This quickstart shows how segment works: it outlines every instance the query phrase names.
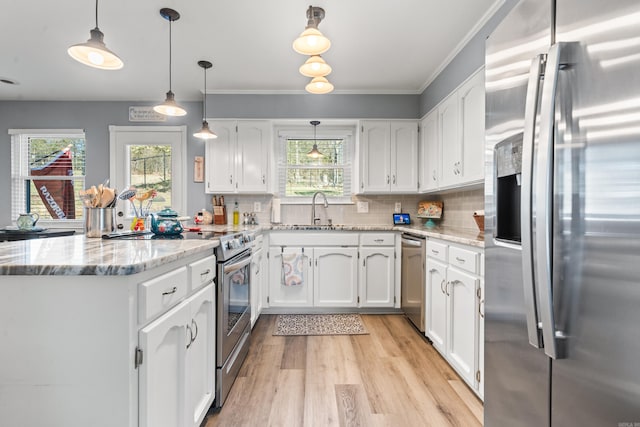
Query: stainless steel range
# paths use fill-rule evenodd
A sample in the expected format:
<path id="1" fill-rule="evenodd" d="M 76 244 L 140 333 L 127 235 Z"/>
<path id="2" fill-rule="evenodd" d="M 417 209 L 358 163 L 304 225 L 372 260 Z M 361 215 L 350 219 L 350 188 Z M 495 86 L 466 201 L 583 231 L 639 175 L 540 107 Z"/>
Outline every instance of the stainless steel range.
<path id="1" fill-rule="evenodd" d="M 225 400 L 243 362 L 248 352 L 250 341 L 250 319 L 251 315 L 250 300 L 250 280 L 251 242 L 253 238 L 253 234 L 246 232 L 237 232 L 220 236 L 220 246 L 216 249 L 217 265 L 217 349 L 216 356 L 217 378 L 215 407 L 221 407 Z"/>

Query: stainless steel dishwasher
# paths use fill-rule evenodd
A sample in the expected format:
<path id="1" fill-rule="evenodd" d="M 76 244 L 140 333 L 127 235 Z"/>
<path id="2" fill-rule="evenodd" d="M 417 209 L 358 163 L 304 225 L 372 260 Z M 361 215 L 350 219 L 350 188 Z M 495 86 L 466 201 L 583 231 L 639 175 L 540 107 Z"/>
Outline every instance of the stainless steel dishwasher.
<path id="1" fill-rule="evenodd" d="M 426 248 L 426 238 L 407 234 L 403 234 L 401 240 L 402 253 L 401 278 L 401 307 L 407 317 L 421 332 L 425 332 L 425 270 Z"/>

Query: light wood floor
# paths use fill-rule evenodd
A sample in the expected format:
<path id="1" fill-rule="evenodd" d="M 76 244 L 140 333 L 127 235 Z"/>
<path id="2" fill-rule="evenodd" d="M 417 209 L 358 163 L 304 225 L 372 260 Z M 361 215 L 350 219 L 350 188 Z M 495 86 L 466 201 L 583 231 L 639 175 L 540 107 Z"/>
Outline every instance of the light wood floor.
<path id="1" fill-rule="evenodd" d="M 206 427 L 223 426 L 273 426 L 284 427 L 309 426 L 399 426 L 403 427 L 426 426 L 460 426 L 469 427 L 482 425 L 483 405 L 429 343 L 400 315 L 361 315 L 370 335 L 288 337 L 272 336 L 276 315 L 263 315 L 253 329 L 250 352 L 221 411 L 207 418 Z"/>

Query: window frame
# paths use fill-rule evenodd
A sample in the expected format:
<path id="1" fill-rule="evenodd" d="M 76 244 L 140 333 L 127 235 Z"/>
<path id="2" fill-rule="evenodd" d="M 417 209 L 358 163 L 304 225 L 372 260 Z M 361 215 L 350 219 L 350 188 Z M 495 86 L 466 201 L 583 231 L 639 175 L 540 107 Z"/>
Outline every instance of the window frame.
<path id="1" fill-rule="evenodd" d="M 28 158 L 25 157 L 26 147 L 30 138 L 70 138 L 77 139 L 82 138 L 84 142 L 85 175 L 69 177 L 60 176 L 57 180 L 68 180 L 80 185 L 80 191 L 86 187 L 86 175 L 87 141 L 85 129 L 9 129 L 8 132 L 11 138 L 11 179 L 10 183 L 11 201 L 11 217 L 13 222 L 20 213 L 24 213 L 26 198 L 25 181 L 34 181 L 34 178 L 41 180 L 50 180 L 51 178 L 30 175 L 24 168 L 28 166 Z M 51 219 L 43 218 L 38 220 L 38 226 L 45 226 L 49 228 L 60 228 L 82 230 L 84 226 L 84 208 L 80 215 L 73 219 Z M 80 199 L 75 200 L 76 208 L 83 203 Z M 19 182 L 18 188 L 14 187 Z"/>
<path id="2" fill-rule="evenodd" d="M 110 183 L 120 191 L 130 184 L 124 172 L 128 164 L 129 159 L 126 147 L 130 145 L 172 145 L 172 163 L 171 167 L 172 179 L 172 203 L 171 208 L 181 215 L 187 215 L 187 126 L 123 126 L 109 125 Z M 119 201 L 117 205 L 117 211 L 125 213 L 123 217 L 117 216 L 116 223 L 128 226 L 133 217 L 126 203 Z M 155 212 L 165 206 L 158 203 L 151 209 Z M 139 139 L 133 143 L 127 138 Z"/>
<path id="3" fill-rule="evenodd" d="M 326 121 L 316 128 L 315 140 L 328 139 L 341 139 L 345 141 L 344 164 L 340 166 L 327 166 L 327 168 L 342 169 L 343 174 L 345 194 L 339 197 L 326 195 L 328 200 L 331 204 L 353 204 L 353 183 L 356 178 L 356 170 L 355 166 L 356 152 L 357 122 L 338 123 Z M 310 204 L 313 196 L 286 196 L 286 176 L 287 166 L 286 161 L 287 157 L 286 149 L 288 140 L 314 140 L 314 129 L 306 121 L 283 124 L 278 124 L 274 126 L 276 144 L 274 193 L 280 199 L 282 204 Z"/>

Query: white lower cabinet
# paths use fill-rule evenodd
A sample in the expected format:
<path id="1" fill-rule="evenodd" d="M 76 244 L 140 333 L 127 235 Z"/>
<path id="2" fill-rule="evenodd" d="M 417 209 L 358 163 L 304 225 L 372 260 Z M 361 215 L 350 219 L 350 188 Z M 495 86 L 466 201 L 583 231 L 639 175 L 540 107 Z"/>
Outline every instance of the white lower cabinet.
<path id="1" fill-rule="evenodd" d="M 0 424 L 4 426 L 97 427 L 195 427 L 200 425 L 215 397 L 215 296 L 213 282 L 216 270 L 215 257 L 211 248 L 134 274 L 86 276 L 78 275 L 4 276 L 0 293 L 0 325 L 11 325 L 2 329 L 2 349 L 0 357 Z M 35 401 L 38 411 L 29 410 Z M 27 310 L 35 304 L 39 305 L 37 310 Z"/>
<path id="2" fill-rule="evenodd" d="M 286 307 L 297 308 L 318 307 L 335 308 L 354 307 L 392 307 L 396 306 L 397 278 L 398 273 L 396 251 L 395 233 L 365 233 L 329 232 L 317 233 L 273 232 L 269 235 L 270 245 L 268 253 L 269 277 L 267 290 L 268 296 L 267 303 L 269 308 Z M 301 284 L 292 285 L 286 275 L 294 255 L 298 256 L 296 268 Z"/>
<path id="3" fill-rule="evenodd" d="M 395 233 L 361 233 L 359 253 L 360 258 L 358 279 L 359 285 L 359 307 L 394 307 L 396 303 L 396 272 L 400 269 L 396 269 L 396 244 Z"/>
<path id="4" fill-rule="evenodd" d="M 139 367 L 139 427 L 168 427 L 181 425 L 186 419 L 185 407 L 186 363 L 186 346 L 190 337 L 187 333 L 186 327 L 189 322 L 189 305 L 181 304 L 162 316 L 139 332 L 139 346 L 142 351 L 142 363 Z"/>
<path id="5" fill-rule="evenodd" d="M 447 265 L 431 258 L 427 258 L 425 266 L 426 270 L 426 287 L 427 285 L 425 312 L 425 324 L 426 335 L 433 341 L 433 346 L 437 349 L 444 355 L 446 354 L 447 324 L 448 315 L 447 317 L 448 299 L 444 287 L 446 284 Z"/>
<path id="6" fill-rule="evenodd" d="M 447 283 L 445 287 L 449 301 L 448 306 L 448 337 L 447 356 L 450 362 L 468 383 L 473 384 L 475 371 L 475 334 L 476 330 L 475 301 L 476 290 L 480 280 L 450 267 L 447 274 Z"/>
<path id="7" fill-rule="evenodd" d="M 480 251 L 475 248 L 452 245 L 439 241 L 429 240 L 427 244 L 426 279 L 426 334 L 432 341 L 434 346 L 469 385 L 481 398 L 480 384 L 482 365 L 480 344 L 483 339 L 483 327 L 480 323 L 479 308 L 479 296 L 482 292 L 480 270 Z"/>
<path id="8" fill-rule="evenodd" d="M 354 247 L 347 248 L 327 247 L 329 248 L 313 248 L 313 271 L 314 307 L 356 307 L 358 302 L 357 273 L 357 265 L 358 249 Z"/>
<path id="9" fill-rule="evenodd" d="M 215 396 L 215 317 L 213 284 L 210 284 L 139 331 L 139 347 L 142 352 L 142 362 L 139 366 L 139 427 L 148 427 L 199 426 L 211 404 Z"/>
<path id="10" fill-rule="evenodd" d="M 269 287 L 269 307 L 357 307 L 357 248 L 327 247 L 316 248 L 315 247 L 272 247 L 269 251 L 270 280 Z M 297 273 L 300 279 L 300 284 L 292 284 L 286 277 L 292 261 L 288 257 L 298 256 L 295 260 Z"/>
<path id="11" fill-rule="evenodd" d="M 268 254 L 269 268 L 269 278 L 268 301 L 269 307 L 309 307 L 313 305 L 313 283 L 310 273 L 312 272 L 311 265 L 311 259 L 312 249 L 300 247 L 279 247 L 270 247 Z M 292 256 L 295 254 L 299 256 L 298 268 L 300 273 L 300 284 L 288 285 L 284 284 L 285 263 L 284 256 L 287 260 L 287 255 Z"/>

